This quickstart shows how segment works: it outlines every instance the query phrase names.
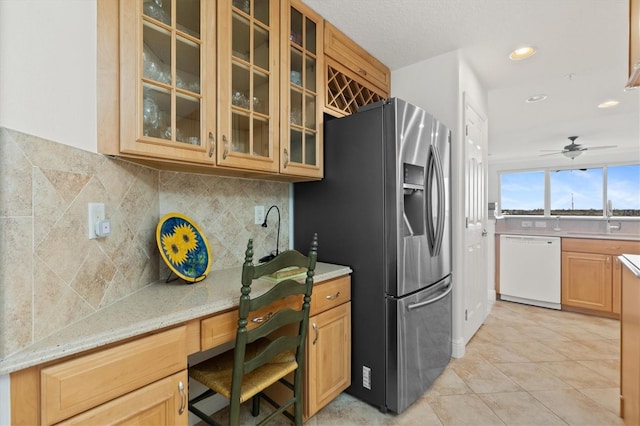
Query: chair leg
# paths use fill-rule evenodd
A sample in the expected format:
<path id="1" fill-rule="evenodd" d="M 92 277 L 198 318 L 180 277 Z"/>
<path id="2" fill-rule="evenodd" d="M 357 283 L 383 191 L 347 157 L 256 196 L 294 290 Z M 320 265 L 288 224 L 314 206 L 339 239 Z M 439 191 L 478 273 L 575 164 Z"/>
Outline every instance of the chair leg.
<path id="1" fill-rule="evenodd" d="M 253 417 L 257 417 L 260 413 L 260 393 L 257 394 L 252 397 L 252 413 Z"/>

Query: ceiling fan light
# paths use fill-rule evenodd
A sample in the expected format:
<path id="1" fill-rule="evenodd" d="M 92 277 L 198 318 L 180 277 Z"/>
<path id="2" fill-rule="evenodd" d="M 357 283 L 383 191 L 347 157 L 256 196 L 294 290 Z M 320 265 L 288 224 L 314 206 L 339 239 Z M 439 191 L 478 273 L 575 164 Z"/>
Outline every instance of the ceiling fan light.
<path id="1" fill-rule="evenodd" d="M 599 108 L 603 109 L 604 108 L 608 108 L 616 106 L 619 104 L 619 101 L 615 100 L 608 100 L 610 101 L 606 101 L 599 104 L 598 107 Z"/>
<path id="2" fill-rule="evenodd" d="M 509 54 L 509 59 L 516 61 L 528 58 L 532 56 L 536 53 L 536 49 L 534 47 L 530 46 L 525 46 L 518 48 L 513 51 Z"/>
<path id="3" fill-rule="evenodd" d="M 547 95 L 543 94 L 537 94 L 539 95 L 534 95 L 527 98 L 525 102 L 528 103 L 530 103 L 539 102 L 547 99 Z"/>
<path id="4" fill-rule="evenodd" d="M 566 157 L 572 159 L 574 159 L 580 155 L 581 155 L 582 151 L 580 150 L 575 150 L 571 151 L 563 151 L 562 154 Z"/>

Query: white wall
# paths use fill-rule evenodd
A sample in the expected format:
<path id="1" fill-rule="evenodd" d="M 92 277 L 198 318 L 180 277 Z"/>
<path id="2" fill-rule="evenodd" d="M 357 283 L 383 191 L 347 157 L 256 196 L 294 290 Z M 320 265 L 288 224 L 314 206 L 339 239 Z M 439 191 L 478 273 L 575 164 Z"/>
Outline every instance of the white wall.
<path id="1" fill-rule="evenodd" d="M 452 225 L 454 293 L 453 298 L 453 356 L 460 357 L 464 355 L 464 337 L 463 333 L 464 315 L 464 295 L 463 291 L 464 273 L 464 173 L 458 172 L 465 169 L 462 147 L 464 141 L 463 132 L 463 93 L 467 93 L 477 107 L 486 117 L 487 105 L 486 93 L 459 51 L 454 51 L 393 71 L 391 81 L 392 95 L 424 108 L 449 127 L 452 132 L 452 172 L 451 176 L 452 192 Z"/>
<path id="2" fill-rule="evenodd" d="M 96 93 L 96 0 L 0 0 L 0 125 L 9 128 L 97 153 Z"/>

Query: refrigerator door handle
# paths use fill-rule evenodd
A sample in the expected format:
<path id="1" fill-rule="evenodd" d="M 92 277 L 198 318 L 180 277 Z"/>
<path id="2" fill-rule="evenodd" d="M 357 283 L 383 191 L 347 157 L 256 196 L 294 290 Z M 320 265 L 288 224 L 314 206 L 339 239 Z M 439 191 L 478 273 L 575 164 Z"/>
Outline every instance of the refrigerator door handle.
<path id="1" fill-rule="evenodd" d="M 407 310 L 411 310 L 419 308 L 436 302 L 442 299 L 452 292 L 453 286 L 450 284 L 445 292 L 435 297 L 428 300 L 413 304 L 407 305 Z"/>
<path id="2" fill-rule="evenodd" d="M 439 256 L 444 235 L 445 219 L 445 203 L 444 174 L 442 170 L 441 159 L 436 147 L 431 145 L 429 151 L 429 157 L 427 167 L 427 195 L 426 199 L 427 209 L 426 213 L 427 217 L 427 237 L 432 257 Z M 434 193 L 434 181 L 436 186 L 437 210 L 434 223 L 433 199 Z"/>

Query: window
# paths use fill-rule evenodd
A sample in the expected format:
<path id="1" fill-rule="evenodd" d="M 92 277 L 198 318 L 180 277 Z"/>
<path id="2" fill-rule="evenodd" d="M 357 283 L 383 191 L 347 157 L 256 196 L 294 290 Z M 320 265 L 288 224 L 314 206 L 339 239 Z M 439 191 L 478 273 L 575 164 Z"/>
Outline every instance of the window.
<path id="1" fill-rule="evenodd" d="M 640 216 L 640 165 L 627 165 L 623 166 L 612 166 L 607 168 L 607 199 L 611 201 L 613 208 L 613 214 L 616 216 Z"/>
<path id="2" fill-rule="evenodd" d="M 509 215 L 591 216 L 601 217 L 605 215 L 606 200 L 610 200 L 613 205 L 613 216 L 640 217 L 640 164 L 633 164 L 577 169 L 528 171 L 522 172 L 505 172 L 500 174 L 500 205 L 503 213 Z"/>
<path id="3" fill-rule="evenodd" d="M 535 171 L 533 172 L 503 173 L 501 176 L 501 199 L 500 201 L 501 209 L 505 214 L 522 215 L 543 215 L 545 204 L 544 200 L 545 186 L 545 171 Z"/>
<path id="4" fill-rule="evenodd" d="M 554 216 L 603 216 L 603 168 L 593 168 L 591 169 L 555 170 L 550 171 L 550 193 L 551 197 L 550 214 Z"/>

